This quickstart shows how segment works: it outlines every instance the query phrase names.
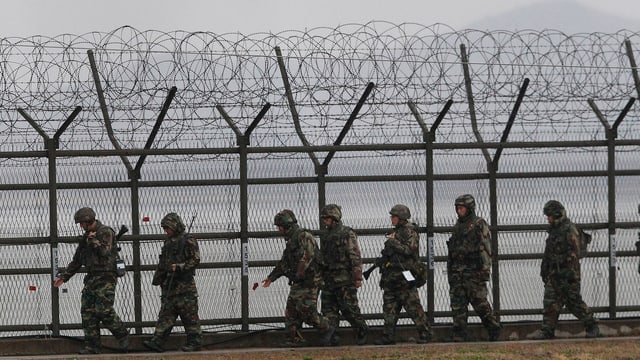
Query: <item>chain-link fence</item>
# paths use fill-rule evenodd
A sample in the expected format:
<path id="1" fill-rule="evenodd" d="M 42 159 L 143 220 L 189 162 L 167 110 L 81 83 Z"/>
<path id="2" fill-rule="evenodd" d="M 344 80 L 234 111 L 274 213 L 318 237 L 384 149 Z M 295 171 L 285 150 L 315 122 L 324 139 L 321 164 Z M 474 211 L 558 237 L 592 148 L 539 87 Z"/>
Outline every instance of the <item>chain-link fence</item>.
<path id="1" fill-rule="evenodd" d="M 491 301 L 504 321 L 540 320 L 543 287 L 538 274 L 546 233 L 542 205 L 551 198 L 563 201 L 572 220 L 594 235 L 588 257 L 582 260 L 583 296 L 601 318 L 636 316 L 640 309 L 635 293 L 640 279 L 634 243 L 637 239 L 640 168 L 640 114 L 635 99 L 640 93 L 635 55 L 640 47 L 639 33 L 565 35 L 557 32 L 504 32 L 454 31 L 445 27 L 375 22 L 328 29 L 253 35 L 141 31 L 126 27 L 110 32 L 0 40 L 0 213 L 0 333 L 4 336 L 41 334 L 54 336 L 80 334 L 80 275 L 54 290 L 51 277 L 71 260 L 80 230 L 71 220 L 78 207 L 93 206 L 100 220 L 116 228 L 125 223 L 131 230 L 120 243 L 130 271 L 118 282 L 116 310 L 136 333 L 150 333 L 160 306 L 159 291 L 150 281 L 164 239 L 158 222 L 166 212 L 179 212 L 199 239 L 203 261 L 196 277 L 200 295 L 200 316 L 207 331 L 247 331 L 280 326 L 288 287 L 283 280 L 268 288 L 252 288 L 267 275 L 285 246 L 272 225 L 274 213 L 290 207 L 306 228 L 318 229 L 318 209 L 328 202 L 342 205 L 345 224 L 356 229 L 367 264 L 381 252 L 384 234 L 391 226 L 387 213 L 395 203 L 407 204 L 421 229 L 421 254 L 430 266 L 430 282 L 419 291 L 433 323 L 450 322 L 445 260 L 447 239 L 455 220 L 453 201 L 460 193 L 475 195 L 479 212 L 491 225 L 495 258 L 491 282 Z M 381 324 L 382 296 L 376 273 L 358 292 L 362 308 L 371 324 Z"/>

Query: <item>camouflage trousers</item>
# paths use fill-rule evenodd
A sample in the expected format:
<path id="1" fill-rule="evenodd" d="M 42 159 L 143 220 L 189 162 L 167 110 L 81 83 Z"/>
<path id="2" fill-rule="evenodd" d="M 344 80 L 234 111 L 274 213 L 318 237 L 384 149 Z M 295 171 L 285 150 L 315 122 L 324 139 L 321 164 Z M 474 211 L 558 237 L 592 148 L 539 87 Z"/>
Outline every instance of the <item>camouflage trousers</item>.
<path id="1" fill-rule="evenodd" d="M 553 278 L 545 284 L 543 306 L 544 306 L 542 331 L 549 334 L 553 335 L 558 322 L 559 315 L 564 305 L 579 320 L 583 322 L 586 328 L 596 323 L 592 313 L 581 297 L 580 290 L 580 282 L 557 278 Z"/>
<path id="2" fill-rule="evenodd" d="M 187 344 L 197 346 L 201 346 L 201 330 L 200 321 L 198 313 L 198 296 L 196 292 L 185 293 L 168 296 L 162 298 L 162 303 L 155 326 L 155 331 L 152 340 L 160 345 L 168 338 L 176 322 L 178 316 L 180 317 L 187 335 Z"/>
<path id="3" fill-rule="evenodd" d="M 298 329 L 302 327 L 303 322 L 323 331 L 327 330 L 330 326 L 329 322 L 327 318 L 318 313 L 317 307 L 318 287 L 309 288 L 299 284 L 293 284 L 290 288 L 285 310 L 285 326 L 287 333 L 288 339 L 296 339 Z"/>
<path id="4" fill-rule="evenodd" d="M 321 293 L 322 313 L 328 320 L 331 325 L 338 328 L 341 315 L 348 321 L 358 334 L 367 333 L 368 327 L 362 315 L 358 302 L 356 286 L 351 285 L 345 286 L 338 286 L 323 288 Z"/>
<path id="5" fill-rule="evenodd" d="M 487 299 L 488 293 L 486 281 L 476 278 L 459 276 L 461 277 L 452 277 L 449 282 L 450 288 L 449 294 L 450 296 L 450 306 L 452 311 L 453 329 L 454 336 L 466 336 L 468 321 L 468 305 L 471 304 L 473 308 L 480 318 L 485 328 L 490 331 L 494 331 L 500 329 L 500 325 L 492 311 L 492 308 Z"/>
<path id="6" fill-rule="evenodd" d="M 100 349 L 100 326 L 101 322 L 116 338 L 122 338 L 128 334 L 128 330 L 123 323 L 113 308 L 115 296 L 116 279 L 112 277 L 103 277 L 87 275 L 81 297 L 81 316 L 86 345 L 93 348 Z"/>
<path id="7" fill-rule="evenodd" d="M 384 321 L 383 336 L 388 339 L 393 339 L 397 322 L 399 318 L 399 314 L 403 307 L 415 324 L 419 335 L 422 337 L 426 336 L 429 337 L 431 332 L 424 309 L 421 304 L 417 288 L 413 287 L 409 288 L 405 286 L 397 288 L 383 288 L 383 313 Z"/>

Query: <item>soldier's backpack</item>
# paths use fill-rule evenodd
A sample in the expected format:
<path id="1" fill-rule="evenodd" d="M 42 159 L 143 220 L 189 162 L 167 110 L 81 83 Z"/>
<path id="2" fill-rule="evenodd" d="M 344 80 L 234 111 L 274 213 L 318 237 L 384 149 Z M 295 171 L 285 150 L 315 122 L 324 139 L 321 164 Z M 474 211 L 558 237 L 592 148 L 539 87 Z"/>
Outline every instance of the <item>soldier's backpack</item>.
<path id="1" fill-rule="evenodd" d="M 588 233 L 586 233 L 583 229 L 579 228 L 578 227 L 579 238 L 578 236 L 579 246 L 579 252 L 578 257 L 581 258 L 585 257 L 585 256 L 588 251 L 588 245 L 591 243 L 592 239 L 592 235 Z"/>
<path id="2" fill-rule="evenodd" d="M 422 286 L 426 284 L 428 275 L 426 265 L 422 261 L 418 261 L 414 269 L 412 272 L 414 276 L 415 280 L 415 284 L 416 288 L 422 287 Z"/>

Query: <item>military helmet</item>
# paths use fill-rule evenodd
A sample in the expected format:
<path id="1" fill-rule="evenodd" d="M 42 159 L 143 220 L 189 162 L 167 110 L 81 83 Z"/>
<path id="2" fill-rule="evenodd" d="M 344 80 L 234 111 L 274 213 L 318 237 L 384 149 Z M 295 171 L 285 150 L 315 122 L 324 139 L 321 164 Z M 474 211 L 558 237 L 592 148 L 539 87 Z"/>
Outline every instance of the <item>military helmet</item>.
<path id="1" fill-rule="evenodd" d="M 470 194 L 465 194 L 457 197 L 454 203 L 456 207 L 459 206 L 463 206 L 469 210 L 470 211 L 474 212 L 475 210 L 476 205 L 474 197 Z"/>
<path id="2" fill-rule="evenodd" d="M 297 223 L 297 220 L 292 210 L 286 209 L 285 209 L 276 214 L 274 218 L 274 225 L 279 226 L 288 227 L 292 225 Z"/>
<path id="3" fill-rule="evenodd" d="M 74 219 L 75 223 L 82 223 L 80 222 L 89 223 L 93 223 L 96 217 L 96 215 L 95 211 L 91 208 L 87 207 L 83 207 L 76 211 L 74 215 Z"/>
<path id="4" fill-rule="evenodd" d="M 175 233 L 181 233 L 185 231 L 185 227 L 184 223 L 178 214 L 174 213 L 168 213 L 162 218 L 161 223 L 162 228 L 168 228 L 172 229 Z"/>
<path id="5" fill-rule="evenodd" d="M 407 206 L 400 204 L 395 204 L 391 209 L 389 213 L 391 215 L 398 216 L 401 220 L 405 220 L 405 221 L 412 217 L 409 209 Z"/>
<path id="6" fill-rule="evenodd" d="M 342 214 L 341 213 L 341 209 L 338 205 L 334 204 L 328 204 L 323 207 L 320 212 L 320 218 L 331 218 L 338 222 L 341 221 Z"/>
<path id="7" fill-rule="evenodd" d="M 544 206 L 543 211 L 544 215 L 548 216 L 552 216 L 553 218 L 558 219 L 562 217 L 565 210 L 564 206 L 558 201 L 556 200 L 549 200 Z"/>

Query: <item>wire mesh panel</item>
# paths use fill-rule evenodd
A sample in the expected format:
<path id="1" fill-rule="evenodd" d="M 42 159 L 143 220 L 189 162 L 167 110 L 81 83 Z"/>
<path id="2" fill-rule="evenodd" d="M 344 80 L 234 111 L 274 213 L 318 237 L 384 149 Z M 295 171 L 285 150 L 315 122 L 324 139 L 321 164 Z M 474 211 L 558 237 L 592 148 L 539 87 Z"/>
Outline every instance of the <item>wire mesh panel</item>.
<path id="1" fill-rule="evenodd" d="M 167 212 L 177 212 L 199 240 L 202 262 L 195 278 L 200 292 L 200 315 L 210 331 L 239 331 L 280 326 L 288 287 L 285 280 L 253 291 L 280 257 L 285 244 L 273 227 L 273 216 L 282 209 L 293 209 L 302 227 L 316 231 L 319 226 L 318 210 L 328 202 L 342 205 L 345 224 L 358 231 L 363 258 L 377 258 L 390 226 L 388 210 L 397 203 L 408 205 L 421 231 L 420 256 L 434 255 L 433 291 L 421 287 L 420 297 L 434 305 L 435 322 L 450 322 L 445 243 L 456 220 L 453 201 L 466 192 L 476 197 L 477 213 L 491 224 L 497 247 L 495 276 L 488 286 L 501 297 L 495 305 L 509 313 L 502 321 L 536 320 L 542 302 L 539 273 L 547 223 L 541 208 L 550 198 L 562 201 L 570 218 L 593 235 L 589 256 L 582 260 L 583 296 L 605 318 L 617 312 L 633 315 L 640 311 L 634 296 L 638 281 L 636 248 L 640 175 L 638 98 L 640 90 L 632 65 L 640 48 L 640 34 L 629 32 L 566 35 L 556 31 L 489 32 L 373 22 L 274 34 L 226 34 L 144 31 L 123 27 L 110 32 L 0 40 L 0 208 L 1 286 L 2 310 L 0 336 L 45 333 L 79 335 L 82 271 L 59 289 L 50 288 L 55 267 L 69 264 L 82 230 L 72 221 L 75 210 L 86 205 L 94 208 L 102 222 L 116 229 L 122 224 L 131 228 L 119 245 L 130 270 L 118 283 L 115 310 L 137 331 L 149 333 L 160 307 L 160 289 L 150 283 L 165 236 L 158 224 Z M 376 271 L 359 291 L 360 304 L 371 324 L 381 324 L 382 297 Z M 428 254 L 427 235 L 433 236 L 433 254 Z"/>

